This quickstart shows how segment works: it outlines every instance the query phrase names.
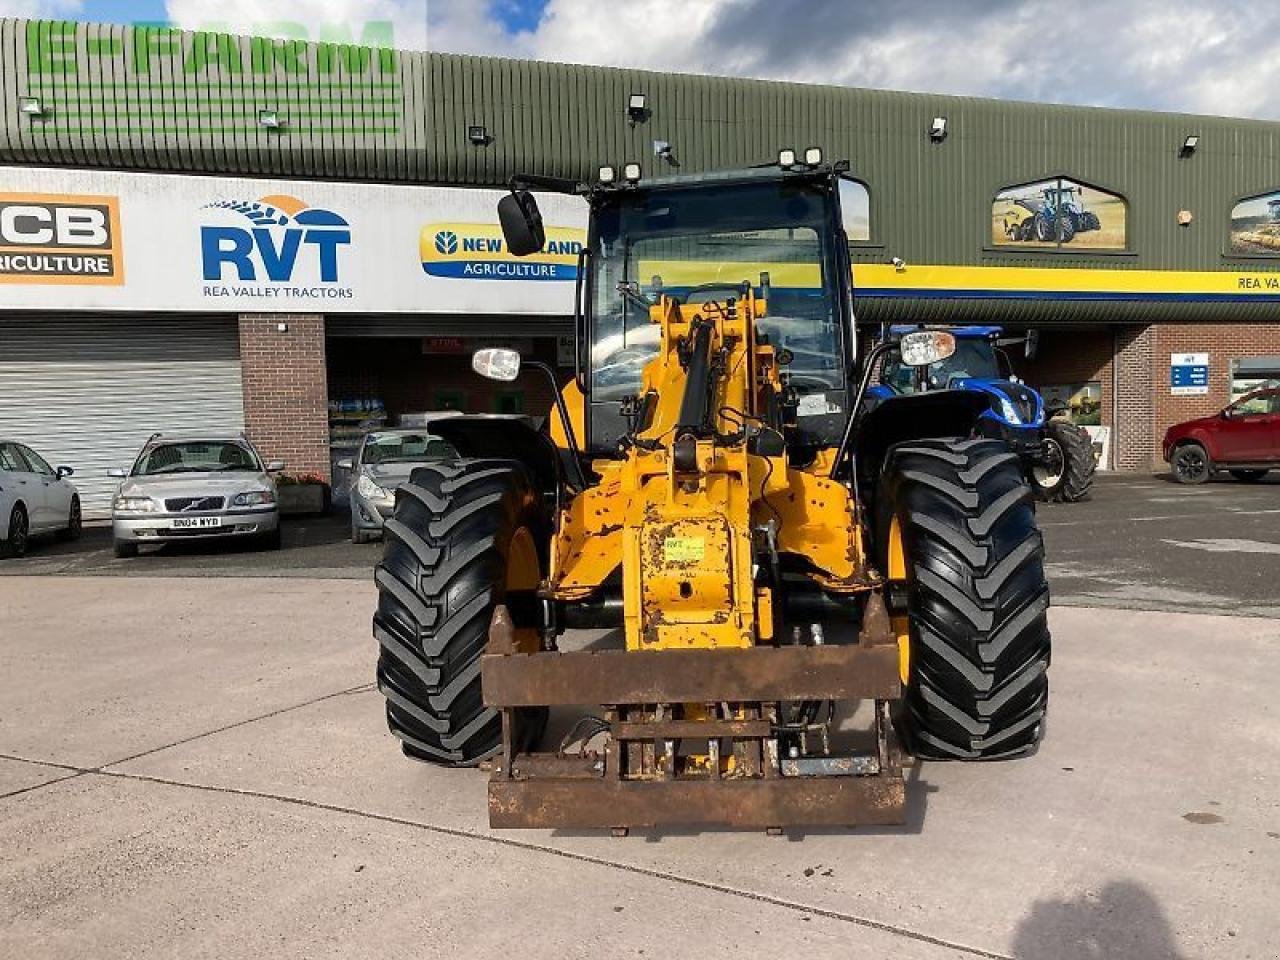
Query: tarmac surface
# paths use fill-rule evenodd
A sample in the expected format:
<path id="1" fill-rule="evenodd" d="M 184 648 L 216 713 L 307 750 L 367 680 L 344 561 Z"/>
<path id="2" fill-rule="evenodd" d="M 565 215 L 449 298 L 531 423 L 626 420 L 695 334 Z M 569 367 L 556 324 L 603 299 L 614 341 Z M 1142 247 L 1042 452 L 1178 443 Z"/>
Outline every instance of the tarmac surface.
<path id="1" fill-rule="evenodd" d="M 1200 487 L 1181 486 L 1165 476 L 1099 475 L 1092 498 L 1082 503 L 1040 505 L 1039 518 L 1046 542 L 1049 578 L 1055 604 L 1280 617 L 1280 469 L 1260 483 L 1242 483 L 1225 476 Z M 80 544 L 37 541 L 25 562 L 0 562 L 0 575 L 60 574 L 93 575 L 294 577 L 369 579 L 382 550 L 379 544 L 350 544 L 344 515 L 285 522 L 283 551 L 243 552 L 237 545 L 187 544 L 147 550 L 133 561 L 113 558 L 108 527 L 89 528 Z"/>
<path id="2" fill-rule="evenodd" d="M 496 834 L 486 827 L 483 772 L 439 769 L 406 760 L 384 727 L 381 697 L 371 687 L 375 650 L 368 626 L 375 592 L 366 578 L 15 576 L 0 581 L 0 957 L 598 958 L 651 957 L 1028 958 L 1032 960 L 1264 960 L 1280 956 L 1280 728 L 1274 678 L 1280 674 L 1280 620 L 1062 607 L 1050 611 L 1055 644 L 1049 734 L 1036 757 L 1004 764 L 922 764 L 910 773 L 908 823 L 900 828 L 799 832 L 775 839 L 756 832 L 672 830 L 617 839 L 598 834 L 542 831 Z M 1256 523 L 1228 533 L 1170 520 L 1172 538 L 1263 538 Z M 1123 544 L 1160 522 L 1129 520 L 1110 539 Z M 1227 502 L 1192 495 L 1195 503 L 1229 515 Z M 1223 554 L 1192 550 L 1207 565 Z"/>

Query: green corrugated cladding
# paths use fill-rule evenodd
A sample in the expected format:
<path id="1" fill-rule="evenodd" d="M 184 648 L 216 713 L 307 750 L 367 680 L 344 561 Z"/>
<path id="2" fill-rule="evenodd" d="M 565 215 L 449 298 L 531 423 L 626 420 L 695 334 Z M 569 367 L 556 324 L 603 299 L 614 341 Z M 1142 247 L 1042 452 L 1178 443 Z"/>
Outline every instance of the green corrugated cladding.
<path id="1" fill-rule="evenodd" d="M 882 262 L 895 255 L 915 264 L 1275 271 L 1280 260 L 1227 258 L 1228 214 L 1234 200 L 1280 188 L 1280 124 L 1248 120 L 1057 106 L 429 53 L 390 52 L 140 28 L 7 19 L 0 22 L 0 159 L 5 162 L 375 181 L 500 185 L 519 171 L 588 178 L 599 164 L 638 160 L 654 171 L 653 140 L 670 141 L 682 172 L 733 168 L 770 160 L 781 146 L 821 145 L 829 158 L 847 158 L 871 191 L 872 243 L 855 251 L 856 259 Z M 1129 253 L 1052 253 L 989 249 L 991 200 L 1002 187 L 1062 174 L 1122 195 L 1128 202 Z M 898 301 L 893 313 L 923 318 L 1026 319 L 1027 304 L 1015 301 L 938 302 Z M 1105 304 L 1079 301 L 1055 304 L 1052 319 L 1160 320 L 1190 316 L 1177 304 Z M 1196 319 L 1277 317 L 1274 304 L 1196 304 Z M 624 108 L 630 93 L 645 93 L 650 116 L 631 126 Z M 41 121 L 20 114 L 19 97 L 40 96 L 50 115 Z M 276 109 L 285 124 L 282 132 L 267 131 L 256 122 L 260 109 Z M 949 136 L 939 144 L 926 134 L 933 116 L 946 116 Z M 468 143 L 469 124 L 484 124 L 493 140 L 483 147 Z M 1193 156 L 1180 159 L 1179 148 L 1189 133 L 1201 137 Z M 1184 208 L 1196 216 L 1191 227 L 1179 227 L 1174 218 Z M 884 304 L 868 304 L 863 318 L 877 318 Z"/>

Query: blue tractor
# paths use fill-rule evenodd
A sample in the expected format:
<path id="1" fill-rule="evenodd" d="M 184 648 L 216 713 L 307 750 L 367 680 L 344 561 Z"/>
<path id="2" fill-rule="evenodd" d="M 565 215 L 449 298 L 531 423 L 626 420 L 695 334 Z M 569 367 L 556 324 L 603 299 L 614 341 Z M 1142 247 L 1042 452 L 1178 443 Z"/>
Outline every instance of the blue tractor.
<path id="1" fill-rule="evenodd" d="M 1004 440 L 1022 460 L 1027 477 L 1038 497 L 1045 501 L 1072 502 L 1086 498 L 1092 486 L 1096 464 L 1088 432 L 1063 417 L 1064 407 L 1047 408 L 1040 394 L 1013 375 L 1009 358 L 1003 347 L 1014 343 L 1026 345 L 1028 357 L 1034 352 L 1035 335 L 1002 340 L 1002 328 L 994 326 L 942 327 L 956 338 L 956 351 L 945 359 L 925 367 L 907 365 L 895 349 L 888 352 L 881 366 L 879 383 L 868 390 L 869 403 L 881 403 L 896 397 L 942 391 L 964 391 L 972 393 L 976 404 L 985 407 L 976 419 L 975 434 Z M 922 329 L 918 326 L 893 326 L 885 334 L 890 341 L 901 339 L 902 334 Z"/>

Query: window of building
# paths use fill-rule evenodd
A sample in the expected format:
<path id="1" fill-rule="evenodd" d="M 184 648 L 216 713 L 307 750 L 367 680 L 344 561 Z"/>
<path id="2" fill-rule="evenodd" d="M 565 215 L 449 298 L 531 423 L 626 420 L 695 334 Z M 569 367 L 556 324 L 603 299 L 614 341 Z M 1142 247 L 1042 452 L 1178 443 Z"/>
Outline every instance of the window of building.
<path id="1" fill-rule="evenodd" d="M 1059 177 L 1007 188 L 998 193 L 992 203 L 991 242 L 993 246 L 1071 251 L 1076 250 L 1127 250 L 1127 202 L 1119 195 L 1067 178 Z"/>
<path id="2" fill-rule="evenodd" d="M 1229 250 L 1232 254 L 1250 256 L 1271 256 L 1280 255 L 1280 190 L 1242 200 L 1232 208 L 1231 214 Z"/>
<path id="3" fill-rule="evenodd" d="M 1280 387 L 1280 356 L 1265 356 L 1236 359 L 1231 361 L 1231 398 L 1233 402 L 1243 396 L 1256 390 L 1272 387 Z"/>
<path id="4" fill-rule="evenodd" d="M 868 242 L 870 238 L 870 200 L 868 187 L 862 182 L 841 177 L 839 181 L 840 199 L 843 223 L 848 239 L 851 243 Z"/>

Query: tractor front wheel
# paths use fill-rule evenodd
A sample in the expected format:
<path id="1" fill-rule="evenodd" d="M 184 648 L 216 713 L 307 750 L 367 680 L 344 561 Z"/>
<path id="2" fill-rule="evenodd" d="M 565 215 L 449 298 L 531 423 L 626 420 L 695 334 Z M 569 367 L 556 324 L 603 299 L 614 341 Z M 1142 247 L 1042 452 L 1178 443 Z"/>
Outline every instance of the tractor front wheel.
<path id="1" fill-rule="evenodd" d="M 441 461 L 418 468 L 397 492 L 395 513 L 384 525 L 385 551 L 374 576 L 380 593 L 372 627 L 380 648 L 376 682 L 386 699 L 387 724 L 408 756 L 448 766 L 472 766 L 500 750 L 501 722 L 498 712 L 482 703 L 480 663 L 493 613 L 512 591 L 532 592 L 541 578 L 548 530 L 544 509 L 523 465 L 509 460 Z M 518 630 L 516 639 L 529 653 L 537 650 L 537 630 Z M 544 712 L 522 726 L 540 736 Z"/>
<path id="2" fill-rule="evenodd" d="M 1035 520 L 1033 499 L 1016 456 L 999 440 L 917 440 L 895 447 L 886 463 L 877 496 L 878 531 L 886 572 L 895 586 L 893 615 L 909 629 L 904 699 L 897 713 L 897 727 L 909 751 L 920 757 L 936 759 L 1002 759 L 1035 752 L 1043 732 L 1049 693 L 1050 638 L 1047 621 L 1049 598 L 1043 567 L 1043 543 Z"/>
<path id="3" fill-rule="evenodd" d="M 1053 502 L 1076 502 L 1088 497 L 1093 483 L 1096 466 L 1090 437 L 1084 429 L 1064 420 L 1051 420 L 1044 427 L 1044 459 L 1032 466 L 1030 479 L 1037 496 L 1043 500 Z"/>

